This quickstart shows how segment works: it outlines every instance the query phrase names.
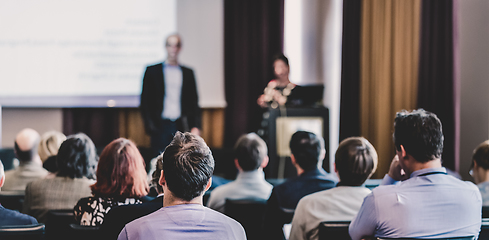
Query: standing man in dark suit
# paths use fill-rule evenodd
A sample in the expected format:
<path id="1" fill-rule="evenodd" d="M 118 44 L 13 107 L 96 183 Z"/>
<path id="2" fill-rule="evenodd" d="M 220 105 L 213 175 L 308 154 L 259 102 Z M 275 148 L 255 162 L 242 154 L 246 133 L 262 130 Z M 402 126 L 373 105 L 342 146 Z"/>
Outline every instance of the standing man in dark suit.
<path id="1" fill-rule="evenodd" d="M 0 205 L 0 226 L 11 225 L 25 225 L 36 224 L 38 223 L 36 219 L 35 218 L 25 214 L 23 214 L 13 210 L 7 209 Z M 4 168 L 2 163 L 0 160 L 0 187 L 2 187 L 5 181 L 5 179 Z"/>
<path id="2" fill-rule="evenodd" d="M 201 113 L 198 103 L 198 97 L 195 77 L 192 69 L 183 66 L 179 64 L 178 59 L 182 44 L 180 36 L 175 34 L 168 36 L 165 42 L 167 53 L 167 59 L 162 63 L 150 66 L 148 66 L 144 75 L 140 106 L 141 111 L 145 126 L 146 133 L 151 136 L 151 146 L 154 157 L 160 154 L 171 141 L 176 131 L 189 132 L 200 136 Z"/>

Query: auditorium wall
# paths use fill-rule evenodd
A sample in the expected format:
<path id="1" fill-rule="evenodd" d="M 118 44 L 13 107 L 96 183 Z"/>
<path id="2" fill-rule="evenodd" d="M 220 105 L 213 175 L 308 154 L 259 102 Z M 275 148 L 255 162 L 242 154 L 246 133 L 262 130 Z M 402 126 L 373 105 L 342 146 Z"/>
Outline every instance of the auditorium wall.
<path id="1" fill-rule="evenodd" d="M 488 66 L 489 60 L 489 48 L 486 46 L 489 41 L 489 14 L 489 1 L 483 0 L 473 0 L 469 1 L 459 0 L 455 2 L 458 15 L 456 18 L 458 22 L 458 42 L 456 46 L 458 50 L 459 58 L 458 58 L 460 86 L 460 160 L 460 173 L 465 180 L 472 180 L 468 173 L 470 169 L 472 153 L 473 149 L 479 144 L 489 138 L 489 70 Z"/>

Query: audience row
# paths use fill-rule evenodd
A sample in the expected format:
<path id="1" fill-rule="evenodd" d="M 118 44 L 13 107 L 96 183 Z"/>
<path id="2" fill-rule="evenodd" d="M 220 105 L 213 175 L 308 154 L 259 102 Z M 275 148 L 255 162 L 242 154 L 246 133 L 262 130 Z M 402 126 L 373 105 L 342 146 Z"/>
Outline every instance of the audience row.
<path id="1" fill-rule="evenodd" d="M 405 111 L 398 112 L 394 121 L 394 139 L 396 154 L 380 186 L 371 191 L 364 184 L 377 169 L 378 157 L 375 148 L 364 137 L 351 137 L 342 141 L 335 153 L 334 174 L 325 172 L 321 166 L 325 155 L 324 140 L 311 132 L 299 131 L 293 134 L 290 141 L 291 161 L 298 175 L 274 187 L 265 180 L 264 169 L 268 163 L 267 144 L 253 132 L 239 138 L 234 148 L 235 156 L 234 163 L 238 171 L 237 179 L 211 190 L 207 207 L 203 207 L 203 195 L 211 186 L 214 161 L 212 154 L 202 138 L 189 133 L 177 133 L 165 152 L 158 156 L 150 184 L 155 187 L 158 196 L 150 201 L 146 197 L 150 189 L 143 159 L 134 143 L 124 138 L 116 139 L 104 148 L 99 159 L 92 141 L 83 133 L 67 136 L 51 133 L 41 136 L 32 129 L 23 129 L 15 138 L 15 154 L 20 163 L 16 169 L 5 172 L 0 168 L 2 190 L 25 192 L 24 215 L 1 207 L 0 225 L 45 222 L 48 210 L 73 208 L 76 220 L 80 225 L 100 226 L 100 234 L 109 239 L 156 239 L 159 235 L 172 238 L 246 239 L 245 231 L 239 223 L 225 215 L 227 200 L 252 199 L 266 202 L 261 235 L 264 239 L 283 239 L 290 233 L 284 225 L 291 224 L 290 239 L 318 239 L 318 228 L 322 221 L 351 221 L 349 232 L 352 239 L 362 239 L 368 236 L 395 238 L 455 237 L 478 236 L 481 224 L 481 205 L 489 201 L 489 140 L 483 143 L 474 150 L 472 174 L 479 188 L 470 182 L 464 182 L 447 174 L 441 163 L 444 139 L 441 122 L 435 114 L 420 109 L 409 112 Z"/>

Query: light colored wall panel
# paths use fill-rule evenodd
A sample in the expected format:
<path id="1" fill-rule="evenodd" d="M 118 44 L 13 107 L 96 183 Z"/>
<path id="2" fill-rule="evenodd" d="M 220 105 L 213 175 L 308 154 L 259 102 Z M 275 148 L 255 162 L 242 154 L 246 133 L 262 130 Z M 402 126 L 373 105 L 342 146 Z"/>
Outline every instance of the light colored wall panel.
<path id="1" fill-rule="evenodd" d="M 473 180 L 468 174 L 471 163 L 472 152 L 475 147 L 483 141 L 489 139 L 489 70 L 488 66 L 489 62 L 489 48 L 486 46 L 489 41 L 489 14 L 489 1 L 483 0 L 459 0 L 455 2 L 458 13 L 458 42 L 460 89 L 460 154 L 460 173 L 465 180 Z"/>
<path id="2" fill-rule="evenodd" d="M 33 128 L 41 134 L 47 131 L 54 130 L 62 132 L 62 109 L 50 109 L 42 108 L 38 109 L 30 108 L 2 108 L 2 139 L 2 148 L 12 148 L 14 145 L 14 140 L 17 133 L 24 128 Z"/>

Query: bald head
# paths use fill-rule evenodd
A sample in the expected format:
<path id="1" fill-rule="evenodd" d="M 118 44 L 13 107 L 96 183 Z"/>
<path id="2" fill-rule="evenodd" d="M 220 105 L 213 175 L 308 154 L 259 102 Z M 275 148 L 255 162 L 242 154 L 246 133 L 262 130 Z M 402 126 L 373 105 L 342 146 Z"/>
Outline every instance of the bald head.
<path id="1" fill-rule="evenodd" d="M 15 151 L 17 158 L 21 161 L 29 161 L 33 160 L 37 156 L 38 156 L 37 152 L 40 139 L 40 136 L 38 132 L 29 128 L 27 128 L 20 131 L 17 135 L 15 139 Z"/>

